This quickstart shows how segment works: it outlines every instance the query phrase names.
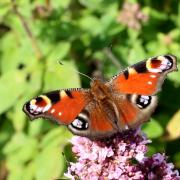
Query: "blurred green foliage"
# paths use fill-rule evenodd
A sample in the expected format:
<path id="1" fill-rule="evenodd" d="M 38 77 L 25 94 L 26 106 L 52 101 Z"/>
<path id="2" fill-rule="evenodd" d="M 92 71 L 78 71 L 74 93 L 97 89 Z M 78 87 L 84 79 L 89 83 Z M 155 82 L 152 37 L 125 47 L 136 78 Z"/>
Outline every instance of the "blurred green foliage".
<path id="1" fill-rule="evenodd" d="M 25 102 L 31 98 L 43 92 L 62 88 L 75 87 L 89 87 L 89 80 L 79 75 L 75 69 L 90 76 L 96 76 L 109 78 L 125 67 L 141 60 L 152 56 L 170 53 L 180 57 L 180 1 L 176 0 L 152 1 L 154 0 L 131 0 L 127 1 L 117 0 L 66 0 L 62 1 L 54 0 L 15 0 L 5 0 L 0 2 L 0 117 L 0 179 L 18 180 L 23 179 L 29 180 L 33 179 L 42 180 L 48 180 L 62 177 L 67 165 L 66 159 L 71 162 L 73 158 L 70 150 L 69 139 L 71 135 L 67 129 L 42 120 L 38 120 L 31 123 L 22 111 L 22 107 Z M 151 122 L 144 125 L 143 129 L 153 141 L 150 147 L 150 153 L 161 152 L 165 152 L 175 164 L 176 168 L 180 168 L 180 142 L 178 138 L 180 137 L 180 115 L 179 111 L 180 105 L 180 71 L 169 75 L 159 96 L 159 106 L 154 114 Z M 59 65 L 58 61 L 64 62 L 63 66 Z M 66 158 L 60 153 L 65 152 Z M 173 129 L 177 129 L 175 135 Z"/>

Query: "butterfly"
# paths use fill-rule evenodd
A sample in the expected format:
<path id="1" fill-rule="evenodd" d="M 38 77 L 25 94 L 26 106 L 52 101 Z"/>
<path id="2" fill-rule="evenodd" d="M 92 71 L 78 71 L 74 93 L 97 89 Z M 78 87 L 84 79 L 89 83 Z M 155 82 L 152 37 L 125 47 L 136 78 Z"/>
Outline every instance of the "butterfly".
<path id="1" fill-rule="evenodd" d="M 73 134 L 97 139 L 106 138 L 111 136 L 119 132 L 122 132 L 128 129 L 133 129 L 141 125 L 143 122 L 148 121 L 151 115 L 154 111 L 157 105 L 157 92 L 160 91 L 161 87 L 166 76 L 169 72 L 177 70 L 177 61 L 175 56 L 171 55 L 161 55 L 163 56 L 158 56 L 147 59 L 129 67 L 113 77 L 108 81 L 104 82 L 95 78 L 91 81 L 89 89 L 77 88 L 66 89 L 58 90 L 46 93 L 34 98 L 23 105 L 23 110 L 31 119 L 44 118 L 54 121 L 61 125 L 66 125 Z"/>

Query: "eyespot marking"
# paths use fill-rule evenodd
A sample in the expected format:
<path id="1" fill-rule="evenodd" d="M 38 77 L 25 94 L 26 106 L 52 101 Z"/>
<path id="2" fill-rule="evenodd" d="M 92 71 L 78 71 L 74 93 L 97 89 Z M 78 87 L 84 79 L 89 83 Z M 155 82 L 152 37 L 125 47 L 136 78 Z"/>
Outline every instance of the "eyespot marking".
<path id="1" fill-rule="evenodd" d="M 173 63 L 173 59 L 172 56 L 168 55 L 163 56 L 170 61 L 172 63 Z"/>
<path id="2" fill-rule="evenodd" d="M 42 111 L 43 113 L 47 111 L 51 108 L 51 104 L 48 104 L 48 105 L 44 107 Z"/>
<path id="3" fill-rule="evenodd" d="M 31 104 L 35 103 L 33 104 L 38 103 L 39 103 L 43 101 L 44 100 L 43 97 L 37 97 L 37 98 L 32 100 L 31 103 Z"/>
<path id="4" fill-rule="evenodd" d="M 150 96 L 138 95 L 140 96 L 137 96 L 136 102 L 137 106 L 141 109 L 143 109 L 147 107 L 151 104 L 152 97 Z"/>
<path id="5" fill-rule="evenodd" d="M 86 130 L 88 127 L 88 123 L 82 118 L 78 118 L 80 119 L 75 119 L 71 124 L 73 128 L 80 130 Z"/>
<path id="6" fill-rule="evenodd" d="M 46 104 L 51 104 L 51 100 L 45 95 L 40 95 L 40 96 L 36 98 L 37 101 L 38 98 L 42 98 Z M 37 102 L 38 104 L 38 101 Z"/>
<path id="7" fill-rule="evenodd" d="M 36 115 L 43 113 L 47 111 L 51 108 L 51 103 L 50 99 L 46 96 L 44 95 L 42 95 L 36 98 L 31 100 L 26 106 L 27 111 L 33 115 L 33 114 Z"/>
<path id="8" fill-rule="evenodd" d="M 173 66 L 173 60 L 171 56 L 167 55 L 163 56 L 160 56 L 152 58 L 147 60 L 146 66 L 147 68 L 150 72 L 159 73 L 166 71 L 172 68 Z"/>
<path id="9" fill-rule="evenodd" d="M 89 125 L 88 120 L 89 122 L 89 112 L 88 111 L 84 109 L 75 119 L 70 125 L 71 126 L 75 129 L 80 130 L 84 130 L 88 129 Z"/>

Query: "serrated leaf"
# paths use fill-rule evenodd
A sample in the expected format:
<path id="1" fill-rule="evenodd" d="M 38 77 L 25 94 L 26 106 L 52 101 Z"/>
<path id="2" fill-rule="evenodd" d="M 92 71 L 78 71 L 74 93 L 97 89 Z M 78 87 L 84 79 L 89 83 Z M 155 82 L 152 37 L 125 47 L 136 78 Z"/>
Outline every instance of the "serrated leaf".
<path id="1" fill-rule="evenodd" d="M 163 133 L 163 128 L 161 126 L 156 120 L 152 119 L 150 119 L 152 120 L 148 122 L 143 125 L 142 130 L 147 134 L 148 138 L 155 138 L 160 137 Z"/>

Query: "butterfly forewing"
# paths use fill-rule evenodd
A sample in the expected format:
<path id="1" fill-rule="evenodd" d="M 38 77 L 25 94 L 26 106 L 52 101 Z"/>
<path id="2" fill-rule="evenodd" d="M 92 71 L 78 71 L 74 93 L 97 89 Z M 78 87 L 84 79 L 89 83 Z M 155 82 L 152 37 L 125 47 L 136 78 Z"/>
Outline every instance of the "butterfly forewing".
<path id="1" fill-rule="evenodd" d="M 163 56 L 159 56 L 151 58 L 147 59 L 149 60 L 142 61 L 126 69 L 116 76 L 113 77 L 108 83 L 112 85 L 114 91 L 116 91 L 127 94 L 128 94 L 151 95 L 156 94 L 161 88 L 163 82 L 165 78 L 166 74 L 172 71 L 177 70 L 176 57 L 172 55 L 167 55 Z"/>
<path id="2" fill-rule="evenodd" d="M 41 117 L 47 118 L 51 120 L 55 121 L 60 124 L 64 124 L 67 125 L 71 123 L 87 104 L 88 102 L 88 90 L 78 89 L 66 89 L 64 90 L 59 90 L 50 92 L 43 95 L 41 95 L 31 100 L 24 105 L 23 109 L 26 114 L 32 119 L 35 119 Z"/>

